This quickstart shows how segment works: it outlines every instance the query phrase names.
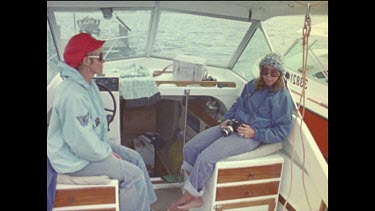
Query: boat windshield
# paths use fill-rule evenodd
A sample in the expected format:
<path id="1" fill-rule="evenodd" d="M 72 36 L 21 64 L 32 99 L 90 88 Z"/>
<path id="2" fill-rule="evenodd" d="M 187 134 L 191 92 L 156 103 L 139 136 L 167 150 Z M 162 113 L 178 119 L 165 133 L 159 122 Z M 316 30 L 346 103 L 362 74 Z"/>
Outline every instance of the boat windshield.
<path id="1" fill-rule="evenodd" d="M 80 32 L 89 32 L 97 39 L 106 40 L 103 51 L 107 62 L 134 58 L 148 57 L 172 60 L 180 54 L 202 57 L 207 59 L 207 66 L 223 68 L 233 71 L 248 82 L 258 76 L 259 72 L 257 65 L 261 57 L 272 51 L 282 51 L 276 47 L 281 43 L 289 43 L 281 37 L 291 38 L 290 34 L 285 36 L 287 24 L 295 26 L 296 20 L 301 20 L 301 24 L 293 31 L 300 30 L 303 23 L 303 16 L 296 17 L 292 16 L 289 21 L 283 21 L 283 26 L 278 28 L 268 26 L 280 26 L 280 20 L 276 18 L 271 18 L 262 23 L 256 20 L 250 21 L 226 18 L 220 16 L 199 14 L 193 14 L 185 12 L 161 9 L 157 10 L 150 8 L 74 8 L 48 8 L 47 14 L 47 85 L 57 73 L 53 66 L 61 59 L 66 44 L 70 37 Z M 303 58 L 298 54 L 298 45 L 289 51 L 287 57 L 289 61 L 293 57 Z M 292 69 L 297 64 L 287 63 Z M 283 39 L 274 40 L 275 36 Z M 299 36 L 292 35 L 293 40 Z M 318 42 L 310 47 L 318 46 Z M 318 73 L 317 79 L 321 76 Z M 320 72 L 316 70 L 314 74 Z M 273 50 L 272 46 L 276 46 Z"/>
<path id="2" fill-rule="evenodd" d="M 47 25 L 47 34 L 50 33 L 50 26 L 56 45 L 56 53 L 60 56 L 56 58 L 62 58 L 62 53 L 69 38 L 75 34 L 84 31 L 91 33 L 95 38 L 105 40 L 104 50 L 106 62 L 111 61 L 141 57 L 150 57 L 166 59 L 172 59 L 181 54 L 202 57 L 207 59 L 207 65 L 233 70 L 247 80 L 251 80 L 253 77 L 248 70 L 249 65 L 255 62 L 261 56 L 271 51 L 264 34 L 258 27 L 251 27 L 252 22 L 193 14 L 162 10 L 156 18 L 152 9 L 133 9 L 125 10 L 115 9 L 111 12 L 112 17 L 105 17 L 100 9 L 89 11 L 68 11 L 58 8 L 49 10 L 48 16 L 50 21 Z M 49 41 L 48 52 L 52 52 L 53 47 Z M 52 40 L 52 36 L 48 34 L 48 39 Z"/>
<path id="3" fill-rule="evenodd" d="M 282 16 L 274 17 L 262 22 L 262 25 L 274 51 L 281 52 L 285 55 L 285 63 L 289 71 L 301 73 L 303 53 L 302 41 L 304 21 L 305 21 L 305 15 L 296 15 L 294 16 Z M 324 85 L 328 85 L 328 15 L 313 15 L 311 18 L 311 30 L 308 41 L 309 49 L 308 47 L 307 75 L 306 75 L 309 80 L 313 80 Z"/>
<path id="4" fill-rule="evenodd" d="M 319 40 L 314 40 L 310 45 L 309 43 L 307 62 L 306 76 L 310 79 L 320 83 L 324 85 L 328 85 L 328 50 L 325 45 L 319 42 Z M 298 39 L 285 54 L 285 65 L 290 71 L 302 73 L 302 62 L 303 54 L 302 39 Z"/>
<path id="5" fill-rule="evenodd" d="M 56 73 L 57 72 L 55 68 L 59 59 L 58 57 L 56 48 L 54 44 L 53 39 L 48 22 L 48 19 L 47 22 L 47 86 L 51 80 L 52 80 Z"/>

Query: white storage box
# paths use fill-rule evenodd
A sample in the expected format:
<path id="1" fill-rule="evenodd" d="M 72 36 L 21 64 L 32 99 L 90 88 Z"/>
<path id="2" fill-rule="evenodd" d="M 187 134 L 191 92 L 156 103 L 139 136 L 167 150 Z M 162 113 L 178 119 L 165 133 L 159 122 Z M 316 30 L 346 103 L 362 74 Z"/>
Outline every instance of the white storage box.
<path id="1" fill-rule="evenodd" d="M 204 58 L 192 56 L 182 55 L 182 54 L 176 56 L 173 63 L 173 80 L 182 81 L 202 81 L 203 78 L 205 73 L 206 65 L 206 59 Z"/>
<path id="2" fill-rule="evenodd" d="M 136 151 L 140 154 L 144 161 L 146 165 L 148 165 L 152 168 L 154 168 L 155 164 L 155 150 L 154 145 L 145 141 L 140 139 L 141 138 L 137 138 L 133 139 L 134 146 Z"/>

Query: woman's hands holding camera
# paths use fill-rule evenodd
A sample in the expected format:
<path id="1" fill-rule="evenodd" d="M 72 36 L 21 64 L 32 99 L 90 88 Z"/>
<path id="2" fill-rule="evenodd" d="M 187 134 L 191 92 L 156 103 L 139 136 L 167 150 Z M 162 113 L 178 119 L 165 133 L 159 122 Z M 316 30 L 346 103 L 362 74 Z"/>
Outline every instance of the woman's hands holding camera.
<path id="1" fill-rule="evenodd" d="M 220 126 L 222 128 L 226 127 L 228 122 L 231 120 L 227 119 L 221 123 Z"/>
<path id="2" fill-rule="evenodd" d="M 255 135 L 255 131 L 248 125 L 244 123 L 242 123 L 242 125 L 238 127 L 237 131 L 240 136 L 246 138 L 253 138 Z"/>

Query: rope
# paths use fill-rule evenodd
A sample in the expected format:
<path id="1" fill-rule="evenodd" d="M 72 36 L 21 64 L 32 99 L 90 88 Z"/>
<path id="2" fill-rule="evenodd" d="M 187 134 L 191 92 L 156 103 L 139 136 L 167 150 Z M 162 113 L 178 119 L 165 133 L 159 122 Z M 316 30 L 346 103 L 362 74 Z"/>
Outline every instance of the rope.
<path id="1" fill-rule="evenodd" d="M 164 73 L 170 73 L 174 71 L 166 71 L 167 69 L 173 65 L 174 64 L 169 64 L 171 65 L 167 65 L 165 68 L 164 67 L 162 71 L 154 71 L 153 73 L 153 77 L 159 76 L 163 74 Z"/>
<path id="2" fill-rule="evenodd" d="M 305 152 L 304 139 L 302 135 L 302 120 L 304 119 L 305 109 L 305 92 L 306 76 L 308 56 L 308 39 L 310 35 L 311 29 L 311 21 L 310 10 L 312 5 L 299 2 L 297 2 L 307 7 L 307 9 L 305 17 L 304 26 L 302 30 L 302 45 L 303 49 L 302 62 L 302 79 L 303 83 L 299 101 L 297 110 L 299 111 L 302 104 L 302 109 L 300 129 L 300 134 L 302 142 L 303 155 L 303 159 L 302 171 L 305 169 Z M 285 209 L 291 193 L 293 181 L 293 167 L 295 154 L 295 150 L 293 149 L 292 155 L 291 176 L 290 188 L 283 209 L 284 211 Z M 305 173 L 303 172 L 302 172 L 302 182 L 306 199 L 310 210 L 311 210 L 311 207 L 307 193 L 305 185 L 305 176 L 304 178 Z M 296 117 L 293 126 L 293 131 L 296 126 L 296 124 L 297 118 Z M 292 142 L 293 148 L 294 148 L 294 132 L 293 134 L 293 138 Z M 313 4 L 314 6 L 322 2 L 318 2 Z"/>
<path id="3" fill-rule="evenodd" d="M 307 7 L 307 12 L 305 18 L 305 22 L 303 30 L 303 43 L 302 41 L 303 49 L 303 74 L 302 72 L 303 85 L 301 99 L 303 96 L 303 102 L 302 117 L 300 127 L 300 131 L 302 143 L 303 153 L 303 169 L 305 169 L 305 151 L 304 140 L 302 134 L 302 119 L 304 119 L 305 109 L 305 89 L 304 89 L 306 82 L 307 60 L 308 62 L 308 39 L 310 35 L 311 29 L 311 20 L 310 11 L 311 7 L 309 3 Z M 304 189 L 305 196 L 310 209 L 311 211 L 311 207 L 306 189 L 305 182 L 305 174 L 303 171 L 302 176 L 302 182 Z"/>

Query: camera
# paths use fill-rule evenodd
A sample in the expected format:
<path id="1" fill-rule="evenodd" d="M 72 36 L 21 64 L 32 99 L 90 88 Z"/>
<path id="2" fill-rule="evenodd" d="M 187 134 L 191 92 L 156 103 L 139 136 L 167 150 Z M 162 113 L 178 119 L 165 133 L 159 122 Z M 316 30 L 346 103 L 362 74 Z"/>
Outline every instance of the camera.
<path id="1" fill-rule="evenodd" d="M 230 135 L 234 132 L 237 132 L 238 127 L 242 125 L 242 122 L 234 119 L 231 120 L 227 122 L 227 126 L 223 128 L 222 129 L 222 134 L 226 137 Z"/>

